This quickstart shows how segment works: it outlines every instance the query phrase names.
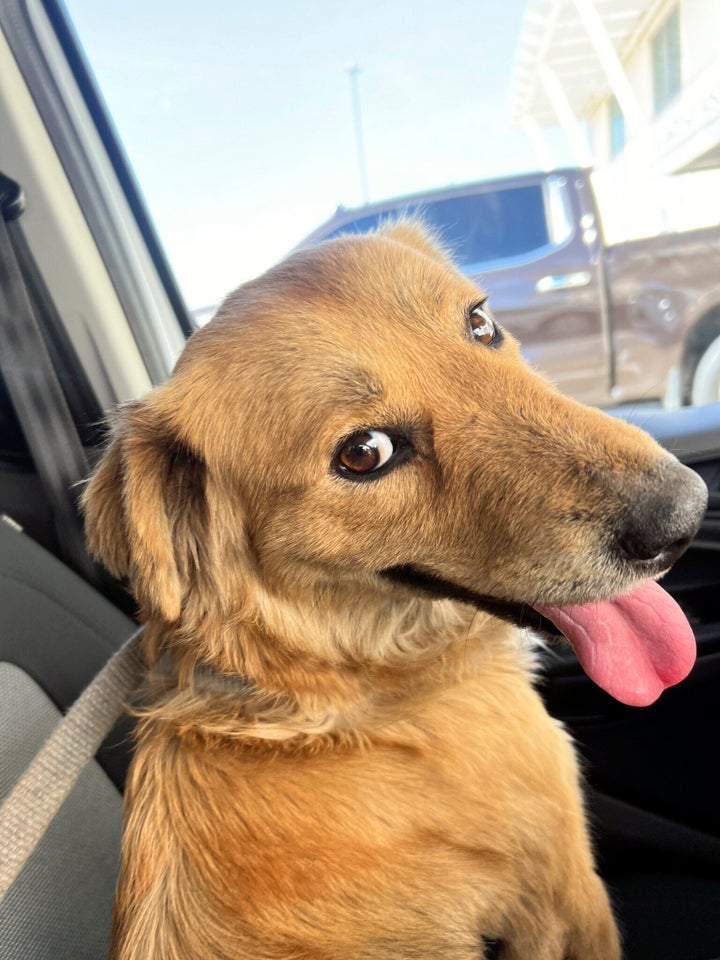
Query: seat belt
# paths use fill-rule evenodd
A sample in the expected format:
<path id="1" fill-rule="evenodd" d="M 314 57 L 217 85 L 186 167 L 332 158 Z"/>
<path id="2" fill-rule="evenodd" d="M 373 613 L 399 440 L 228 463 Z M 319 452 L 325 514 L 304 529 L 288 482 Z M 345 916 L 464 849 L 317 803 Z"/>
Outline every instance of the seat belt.
<path id="1" fill-rule="evenodd" d="M 126 641 L 79 697 L 53 731 L 0 807 L 0 903 L 42 838 L 47 829 L 88 763 L 92 759 L 139 684 L 144 665 L 140 648 L 141 628 Z"/>
<path id="2" fill-rule="evenodd" d="M 59 540 L 66 560 L 87 579 L 96 580 L 97 569 L 85 551 L 82 527 L 73 492 L 90 472 L 89 464 L 28 294 L 16 253 L 25 242 L 18 220 L 26 206 L 21 185 L 0 172 L 0 368 L 17 417 L 21 425 L 39 477 L 52 506 Z"/>

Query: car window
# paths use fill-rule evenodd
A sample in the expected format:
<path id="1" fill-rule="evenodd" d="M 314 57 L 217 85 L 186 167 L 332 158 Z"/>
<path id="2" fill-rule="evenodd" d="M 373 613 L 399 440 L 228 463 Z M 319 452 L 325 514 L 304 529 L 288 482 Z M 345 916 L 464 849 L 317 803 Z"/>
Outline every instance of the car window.
<path id="1" fill-rule="evenodd" d="M 265 270 L 299 245 L 373 228 L 403 213 L 422 217 L 442 238 L 466 273 L 488 292 L 497 319 L 518 337 L 528 358 L 564 391 L 603 408 L 641 404 L 668 409 L 720 400 L 720 6 L 715 0 L 620 0 L 554 5 L 547 0 L 450 0 L 444 5 L 406 0 L 393 4 L 292 0 L 271 7 L 214 0 L 207 14 L 191 4 L 131 1 L 120 18 L 115 5 L 95 0 L 68 0 L 69 11 L 119 130 L 196 323 L 206 323 L 229 290 Z"/>
<path id="2" fill-rule="evenodd" d="M 511 0 L 500 17 L 493 0 L 453 0 L 440 17 L 435 3 L 403 1 L 391 4 L 297 0 L 270 6 L 214 0 L 209 16 L 191 4 L 132 0 L 121 18 L 113 4 L 95 0 L 70 0 L 67 7 L 126 149 L 190 308 L 198 311 L 217 302 L 236 285 L 271 266 L 341 206 L 354 210 L 365 203 L 537 169 L 537 162 L 524 132 L 510 128 L 508 96 L 514 55 L 526 5 L 524 0 Z M 457 240 L 468 214 L 454 205 L 439 218 Z M 555 132 L 558 165 L 572 164 L 572 153 Z M 530 212 L 531 196 L 500 201 L 518 216 L 520 206 Z M 518 250 L 519 228 L 513 223 L 505 248 Z M 534 244 L 542 222 L 527 223 Z M 457 51 L 471 37 L 467 57 Z M 484 45 L 479 29 L 494 39 Z M 486 200 L 488 214 L 498 203 Z"/>

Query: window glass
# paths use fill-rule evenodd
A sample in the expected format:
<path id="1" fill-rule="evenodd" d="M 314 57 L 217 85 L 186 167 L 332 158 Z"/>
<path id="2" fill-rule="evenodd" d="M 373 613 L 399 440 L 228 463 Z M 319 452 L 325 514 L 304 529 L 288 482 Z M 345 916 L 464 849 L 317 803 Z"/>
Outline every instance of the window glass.
<path id="1" fill-rule="evenodd" d="M 680 90 L 681 84 L 680 20 L 679 8 L 676 7 L 669 16 L 665 23 L 653 40 L 652 48 L 654 105 L 656 113 L 662 111 L 675 97 Z"/>
<path id="2" fill-rule="evenodd" d="M 429 220 L 440 229 L 443 237 L 461 263 L 485 265 L 493 262 L 526 257 L 548 243 L 548 232 L 541 186 L 528 186 L 509 190 L 501 190 L 469 197 L 442 201 L 429 211 Z"/>
<path id="3" fill-rule="evenodd" d="M 622 150 L 625 145 L 625 120 L 624 115 L 616 98 L 613 96 L 610 101 L 609 106 L 610 146 L 610 151 L 612 156 L 616 156 Z"/>
<path id="4" fill-rule="evenodd" d="M 542 185 L 535 185 L 421 203 L 409 203 L 396 206 L 391 211 L 360 217 L 331 232 L 330 237 L 350 232 L 359 233 L 375 228 L 385 220 L 402 215 L 417 215 L 438 232 L 445 244 L 449 247 L 458 263 L 466 267 L 527 257 L 550 242 L 545 211 Z"/>
<path id="5" fill-rule="evenodd" d="M 720 0 L 586 0 L 595 12 L 591 34 L 577 4 L 535 0 L 446 0 L 402 0 L 384 4 L 363 0 L 280 0 L 272 5 L 213 0 L 203 8 L 187 0 L 125 0 L 122 17 L 111 0 L 65 0 L 190 307 L 200 325 L 229 291 L 267 269 L 310 237 L 372 229 L 389 216 L 418 214 L 437 230 L 467 274 L 480 274 L 497 317 L 520 340 L 529 357 L 565 392 L 601 406 L 640 403 L 671 406 L 720 399 L 720 206 Z M 622 109 L 613 94 L 622 84 Z"/>

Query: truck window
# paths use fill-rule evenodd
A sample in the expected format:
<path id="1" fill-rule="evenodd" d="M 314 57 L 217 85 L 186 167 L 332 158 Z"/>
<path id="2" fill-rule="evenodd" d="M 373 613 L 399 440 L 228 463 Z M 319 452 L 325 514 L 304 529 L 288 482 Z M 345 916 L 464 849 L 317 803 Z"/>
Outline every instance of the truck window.
<path id="1" fill-rule="evenodd" d="M 457 260 L 467 269 L 478 268 L 499 261 L 525 259 L 550 243 L 542 185 L 535 185 L 495 191 L 441 201 L 427 208 L 427 219 L 440 230 L 443 240 L 448 244 Z"/>
<path id="2" fill-rule="evenodd" d="M 563 179 L 555 177 L 538 184 L 483 192 L 421 203 L 406 203 L 381 212 L 355 219 L 328 234 L 328 238 L 347 233 L 359 233 L 376 228 L 384 222 L 402 215 L 417 215 L 437 230 L 459 264 L 470 273 L 505 261 L 516 262 L 534 258 L 549 245 L 557 245 L 566 241 L 572 229 L 567 203 Z"/>

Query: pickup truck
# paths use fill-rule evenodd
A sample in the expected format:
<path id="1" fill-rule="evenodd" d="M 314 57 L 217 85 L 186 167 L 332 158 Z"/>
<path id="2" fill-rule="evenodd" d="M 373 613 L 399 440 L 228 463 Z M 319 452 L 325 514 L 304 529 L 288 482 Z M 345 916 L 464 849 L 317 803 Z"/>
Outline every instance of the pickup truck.
<path id="1" fill-rule="evenodd" d="M 439 233 L 462 270 L 489 293 L 493 315 L 522 342 L 524 355 L 565 392 L 584 402 L 603 407 L 644 400 L 661 400 L 669 407 L 720 400 L 720 226 L 606 245 L 589 169 L 564 169 L 476 183 L 407 196 L 354 209 L 338 208 L 333 217 L 307 237 L 302 246 L 345 233 L 371 230 L 387 219 L 407 214 L 419 216 Z"/>

